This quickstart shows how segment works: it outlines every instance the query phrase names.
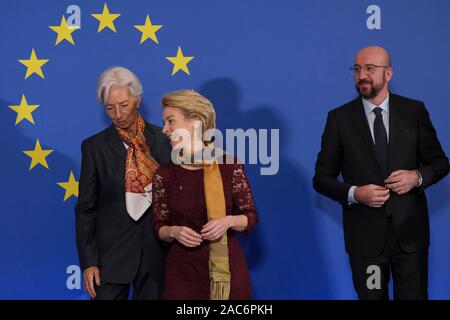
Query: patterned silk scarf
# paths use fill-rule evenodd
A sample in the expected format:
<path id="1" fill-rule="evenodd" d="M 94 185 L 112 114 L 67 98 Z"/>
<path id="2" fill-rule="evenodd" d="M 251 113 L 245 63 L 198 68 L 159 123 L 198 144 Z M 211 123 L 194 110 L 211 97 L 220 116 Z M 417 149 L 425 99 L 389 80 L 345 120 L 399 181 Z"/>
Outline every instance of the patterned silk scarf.
<path id="1" fill-rule="evenodd" d="M 119 128 L 116 128 L 121 139 L 124 143 L 128 145 L 126 161 L 125 176 L 125 193 L 127 210 L 130 216 L 136 221 L 141 217 L 150 206 L 152 202 L 152 181 L 154 174 L 159 166 L 151 155 L 149 146 L 144 135 L 145 122 L 139 113 L 136 120 L 136 137 L 129 137 L 127 132 Z"/>

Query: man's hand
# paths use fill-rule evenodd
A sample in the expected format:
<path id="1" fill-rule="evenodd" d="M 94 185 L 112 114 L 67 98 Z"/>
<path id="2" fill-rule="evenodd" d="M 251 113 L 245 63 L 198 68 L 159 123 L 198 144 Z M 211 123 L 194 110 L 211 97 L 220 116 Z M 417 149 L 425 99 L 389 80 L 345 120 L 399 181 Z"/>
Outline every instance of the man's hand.
<path id="1" fill-rule="evenodd" d="M 370 207 L 376 208 L 380 208 L 390 197 L 389 192 L 390 190 L 384 187 L 372 184 L 363 186 L 356 187 L 354 194 L 355 200 L 359 203 L 361 203 Z"/>
<path id="2" fill-rule="evenodd" d="M 94 300 L 96 297 L 96 292 L 94 286 L 94 280 L 96 284 L 96 285 L 100 287 L 100 271 L 99 267 L 95 266 L 87 267 L 84 271 L 84 284 L 85 290 Z"/>
<path id="3" fill-rule="evenodd" d="M 418 181 L 419 177 L 416 171 L 412 170 L 413 171 L 407 170 L 398 170 L 391 173 L 389 177 L 385 181 L 385 187 L 400 195 L 404 194 L 408 192 L 416 186 Z"/>

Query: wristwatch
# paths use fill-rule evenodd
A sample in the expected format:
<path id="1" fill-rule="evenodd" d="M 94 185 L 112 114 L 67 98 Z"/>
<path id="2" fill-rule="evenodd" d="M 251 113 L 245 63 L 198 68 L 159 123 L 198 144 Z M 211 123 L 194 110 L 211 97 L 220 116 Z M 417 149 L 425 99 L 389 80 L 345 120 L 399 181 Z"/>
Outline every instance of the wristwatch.
<path id="1" fill-rule="evenodd" d="M 418 179 L 417 183 L 415 187 L 420 187 L 422 184 L 423 180 L 421 175 L 419 171 L 418 170 L 414 170 L 417 174 L 418 175 Z"/>

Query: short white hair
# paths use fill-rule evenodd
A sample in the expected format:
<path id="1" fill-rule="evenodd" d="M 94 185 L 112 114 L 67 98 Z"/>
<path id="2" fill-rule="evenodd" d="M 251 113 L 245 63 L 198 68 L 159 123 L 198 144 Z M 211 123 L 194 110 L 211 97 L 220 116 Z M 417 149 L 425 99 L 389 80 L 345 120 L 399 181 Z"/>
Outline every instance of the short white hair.
<path id="1" fill-rule="evenodd" d="M 135 74 L 126 68 L 117 66 L 118 67 L 113 67 L 106 70 L 100 75 L 97 86 L 97 97 L 99 101 L 106 105 L 109 96 L 109 92 L 112 87 L 127 87 L 132 95 L 136 98 L 142 95 L 143 89 L 141 82 Z"/>

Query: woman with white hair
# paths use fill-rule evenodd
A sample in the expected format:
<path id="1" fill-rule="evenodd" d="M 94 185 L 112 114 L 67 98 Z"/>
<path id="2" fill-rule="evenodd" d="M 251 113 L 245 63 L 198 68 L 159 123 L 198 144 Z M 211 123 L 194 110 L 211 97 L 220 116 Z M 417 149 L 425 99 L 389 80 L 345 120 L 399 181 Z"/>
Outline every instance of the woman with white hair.
<path id="1" fill-rule="evenodd" d="M 164 275 L 165 253 L 159 242 L 150 230 L 152 226 L 151 213 L 153 176 L 159 165 L 170 160 L 170 147 L 160 128 L 145 121 L 139 113 L 143 90 L 140 80 L 128 69 L 121 67 L 113 67 L 105 71 L 100 75 L 97 88 L 97 96 L 112 123 L 109 127 L 82 142 L 82 158 L 78 201 L 76 207 L 76 228 L 78 253 L 81 267 L 84 273 L 84 283 L 85 289 L 93 299 L 127 299 L 132 284 L 134 291 L 134 299 L 158 299 L 162 293 Z"/>

